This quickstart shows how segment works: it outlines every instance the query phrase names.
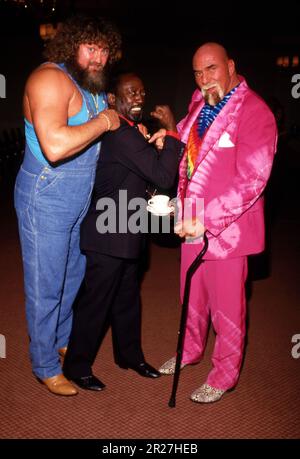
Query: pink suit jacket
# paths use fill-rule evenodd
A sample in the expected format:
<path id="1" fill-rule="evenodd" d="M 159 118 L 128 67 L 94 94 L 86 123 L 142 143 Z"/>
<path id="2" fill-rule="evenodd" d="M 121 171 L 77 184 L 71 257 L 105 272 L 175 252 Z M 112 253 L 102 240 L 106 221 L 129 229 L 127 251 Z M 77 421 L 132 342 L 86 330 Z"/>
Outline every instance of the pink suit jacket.
<path id="1" fill-rule="evenodd" d="M 179 208 L 178 218 L 182 219 L 182 209 L 184 209 L 184 198 L 189 198 L 189 201 L 195 203 L 198 198 L 204 198 L 204 215 L 198 215 L 206 228 L 210 246 L 204 259 L 224 259 L 258 253 L 264 250 L 264 214 L 262 193 L 269 177 L 276 148 L 277 132 L 274 116 L 263 100 L 248 87 L 244 79 L 240 77 L 241 83 L 209 128 L 200 149 L 191 180 L 187 179 L 186 152 L 182 159 L 179 170 L 178 200 Z M 204 104 L 201 92 L 197 89 L 194 93 L 189 108 L 188 115 L 177 125 L 182 141 L 186 143 L 192 125 Z M 189 244 L 185 243 L 196 255 L 200 250 L 203 244 L 199 243 Z"/>

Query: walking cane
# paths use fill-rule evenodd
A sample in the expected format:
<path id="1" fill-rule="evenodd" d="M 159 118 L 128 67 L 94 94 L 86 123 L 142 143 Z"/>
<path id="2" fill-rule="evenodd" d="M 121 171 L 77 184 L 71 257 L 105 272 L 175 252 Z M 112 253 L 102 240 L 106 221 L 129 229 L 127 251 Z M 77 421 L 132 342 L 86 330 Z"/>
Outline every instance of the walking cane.
<path id="1" fill-rule="evenodd" d="M 204 245 L 201 251 L 197 256 L 188 269 L 186 275 L 184 293 L 180 323 L 180 327 L 178 333 L 178 339 L 176 355 L 176 362 L 171 396 L 168 405 L 173 408 L 176 404 L 176 394 L 179 380 L 184 338 L 188 309 L 189 300 L 191 283 L 192 277 L 203 261 L 203 257 L 207 250 L 208 246 L 208 238 L 205 232 L 203 237 L 204 241 Z"/>

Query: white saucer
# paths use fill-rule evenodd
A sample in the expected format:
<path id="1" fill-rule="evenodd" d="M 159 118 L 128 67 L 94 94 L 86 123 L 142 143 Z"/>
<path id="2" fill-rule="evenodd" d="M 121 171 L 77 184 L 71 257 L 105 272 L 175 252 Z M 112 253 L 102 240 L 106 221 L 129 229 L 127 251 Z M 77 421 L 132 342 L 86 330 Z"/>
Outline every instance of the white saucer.
<path id="1" fill-rule="evenodd" d="M 152 208 L 149 204 L 147 207 L 147 211 L 148 211 L 154 215 L 159 216 L 166 216 L 170 214 L 170 213 L 174 211 L 174 206 L 169 206 L 167 210 L 163 212 L 159 212 L 159 213 L 154 211 L 153 206 Z"/>

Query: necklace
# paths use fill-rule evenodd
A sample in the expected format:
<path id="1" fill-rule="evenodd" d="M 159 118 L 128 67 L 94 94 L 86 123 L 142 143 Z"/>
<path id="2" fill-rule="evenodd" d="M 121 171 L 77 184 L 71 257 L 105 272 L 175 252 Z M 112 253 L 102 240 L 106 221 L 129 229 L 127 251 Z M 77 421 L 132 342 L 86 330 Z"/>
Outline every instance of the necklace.
<path id="1" fill-rule="evenodd" d="M 105 93 L 95 94 L 93 94 L 87 90 L 83 89 L 82 93 L 84 96 L 86 107 L 88 114 L 88 119 L 91 119 L 95 117 L 100 111 L 104 110 L 107 106 L 107 98 Z"/>
<path id="2" fill-rule="evenodd" d="M 94 94 L 90 93 L 91 96 L 94 103 L 94 105 L 96 109 L 96 112 L 98 115 L 99 111 L 99 97 L 98 93 L 95 97 Z"/>

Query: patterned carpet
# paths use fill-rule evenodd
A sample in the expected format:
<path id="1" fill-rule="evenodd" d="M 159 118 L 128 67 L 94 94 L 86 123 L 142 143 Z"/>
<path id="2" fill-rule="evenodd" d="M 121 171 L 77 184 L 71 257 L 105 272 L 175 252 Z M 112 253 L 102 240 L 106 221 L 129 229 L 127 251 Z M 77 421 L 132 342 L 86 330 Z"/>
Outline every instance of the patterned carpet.
<path id="1" fill-rule="evenodd" d="M 106 337 L 97 358 L 94 371 L 108 386 L 102 393 L 81 392 L 77 397 L 63 398 L 51 394 L 32 376 L 28 354 L 28 343 L 23 302 L 22 270 L 14 212 L 9 197 L 2 206 L 2 223 L 0 229 L 1 251 L 0 270 L 1 280 L 0 303 L 1 307 L 0 332 L 6 339 L 6 358 L 0 359 L 0 438 L 30 439 L 69 438 L 125 439 L 158 438 L 175 439 L 262 438 L 269 439 L 282 438 L 291 439 L 300 437 L 300 408 L 299 404 L 300 382 L 300 360 L 292 357 L 292 336 L 300 333 L 299 280 L 299 217 L 290 217 L 291 212 L 285 212 L 272 226 L 271 255 L 271 270 L 265 278 L 252 282 L 249 302 L 248 341 L 243 368 L 239 382 L 235 390 L 227 394 L 217 403 L 210 405 L 193 404 L 189 399 L 190 392 L 201 385 L 210 367 L 210 359 L 214 337 L 211 329 L 204 359 L 199 365 L 186 367 L 181 374 L 175 410 L 167 407 L 173 378 L 165 376 L 155 380 L 144 379 L 132 371 L 119 369 L 113 362 L 110 332 Z M 145 276 L 142 287 L 143 311 L 143 345 L 148 362 L 157 367 L 175 353 L 180 310 L 179 305 L 179 249 L 152 244 L 150 266 Z"/>

